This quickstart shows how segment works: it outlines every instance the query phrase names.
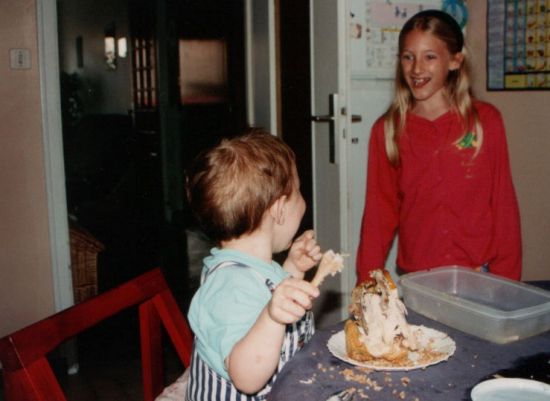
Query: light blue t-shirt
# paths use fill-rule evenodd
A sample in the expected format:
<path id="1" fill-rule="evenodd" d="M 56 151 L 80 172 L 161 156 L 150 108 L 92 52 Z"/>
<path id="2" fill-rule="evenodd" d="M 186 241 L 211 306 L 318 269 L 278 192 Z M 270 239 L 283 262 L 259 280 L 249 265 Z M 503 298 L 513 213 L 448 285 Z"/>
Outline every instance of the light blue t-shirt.
<path id="1" fill-rule="evenodd" d="M 269 279 L 274 285 L 278 285 L 281 281 L 290 275 L 277 262 L 273 261 L 269 264 L 261 260 L 236 250 L 212 248 L 211 255 L 204 259 L 203 278 L 209 271 L 223 262 L 232 261 L 249 267 L 237 266 L 225 266 L 217 269 L 207 276 L 193 298 L 191 304 L 188 315 L 190 325 L 195 335 L 195 348 L 205 362 L 217 373 L 225 378 L 230 379 L 223 363 L 234 346 L 250 329 L 265 306 L 271 298 L 271 293 L 265 283 L 265 279 Z"/>

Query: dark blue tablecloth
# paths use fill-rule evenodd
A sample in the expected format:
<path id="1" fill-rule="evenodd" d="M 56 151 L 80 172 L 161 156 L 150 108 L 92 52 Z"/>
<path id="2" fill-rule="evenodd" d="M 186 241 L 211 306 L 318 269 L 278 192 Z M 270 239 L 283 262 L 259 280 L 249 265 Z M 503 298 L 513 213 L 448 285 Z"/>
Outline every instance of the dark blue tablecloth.
<path id="1" fill-rule="evenodd" d="M 441 324 L 410 311 L 408 317 L 410 323 L 429 327 L 448 333 L 456 343 L 456 351 L 449 360 L 423 369 L 404 371 L 383 372 L 366 370 L 349 364 L 334 357 L 326 347 L 326 343 L 333 334 L 343 329 L 343 324 L 339 324 L 331 328 L 318 331 L 312 339 L 281 371 L 269 396 L 269 401 L 325 401 L 329 395 L 341 390 L 352 387 L 357 390 L 354 401 L 364 400 L 389 401 L 403 400 L 412 401 L 454 401 L 471 400 L 470 391 L 474 385 L 497 374 L 506 377 L 519 377 L 530 378 L 550 383 L 550 330 L 537 336 L 506 344 L 500 345 L 475 337 Z M 546 288 L 548 283 L 535 283 Z"/>

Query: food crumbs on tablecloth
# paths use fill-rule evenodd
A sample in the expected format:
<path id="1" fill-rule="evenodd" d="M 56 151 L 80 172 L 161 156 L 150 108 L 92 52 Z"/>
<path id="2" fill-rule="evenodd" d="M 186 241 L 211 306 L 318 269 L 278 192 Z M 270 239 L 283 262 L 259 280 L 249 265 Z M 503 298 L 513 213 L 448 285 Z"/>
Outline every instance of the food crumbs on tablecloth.
<path id="1" fill-rule="evenodd" d="M 299 380 L 300 383 L 305 384 L 311 384 L 315 382 L 317 374 L 315 372 L 310 378 L 306 379 Z"/>
<path id="2" fill-rule="evenodd" d="M 402 377 L 401 380 L 401 382 L 403 386 L 407 386 L 410 382 L 410 378 L 408 377 Z"/>
<path id="3" fill-rule="evenodd" d="M 353 369 L 344 369 L 339 373 L 343 375 L 346 381 L 354 381 L 365 385 L 369 388 L 371 388 L 376 391 L 382 390 L 382 387 L 378 385 L 377 381 L 370 379 L 366 374 L 360 374 L 356 373 Z"/>
<path id="4" fill-rule="evenodd" d="M 406 396 L 406 395 L 405 391 L 401 391 L 398 396 L 400 399 L 404 400 Z"/>
<path id="5" fill-rule="evenodd" d="M 478 357 L 478 355 L 476 354 L 474 354 L 474 359 L 477 359 Z"/>

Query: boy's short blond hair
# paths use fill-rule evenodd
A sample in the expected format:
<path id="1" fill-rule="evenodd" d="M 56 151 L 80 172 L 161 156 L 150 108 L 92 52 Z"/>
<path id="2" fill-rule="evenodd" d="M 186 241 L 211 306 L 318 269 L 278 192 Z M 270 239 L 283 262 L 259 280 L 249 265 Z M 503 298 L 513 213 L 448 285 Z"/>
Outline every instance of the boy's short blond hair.
<path id="1" fill-rule="evenodd" d="M 254 130 L 233 138 L 221 140 L 220 144 L 198 156 L 187 173 L 187 195 L 192 212 L 210 239 L 218 242 L 229 240 L 254 231 L 259 227 L 265 213 L 274 202 L 283 195 L 290 196 L 293 191 L 295 168 L 295 155 L 288 145 L 278 138 L 264 131 Z"/>

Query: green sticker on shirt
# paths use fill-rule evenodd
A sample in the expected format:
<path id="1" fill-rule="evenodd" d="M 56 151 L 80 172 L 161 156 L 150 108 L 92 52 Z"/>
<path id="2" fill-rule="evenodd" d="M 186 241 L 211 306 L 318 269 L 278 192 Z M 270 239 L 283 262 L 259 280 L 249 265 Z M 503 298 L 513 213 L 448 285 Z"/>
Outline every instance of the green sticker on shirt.
<path id="1" fill-rule="evenodd" d="M 463 149 L 476 148 L 478 147 L 477 136 L 477 135 L 471 132 L 468 132 L 460 141 L 456 143 L 457 148 L 459 149 Z"/>

